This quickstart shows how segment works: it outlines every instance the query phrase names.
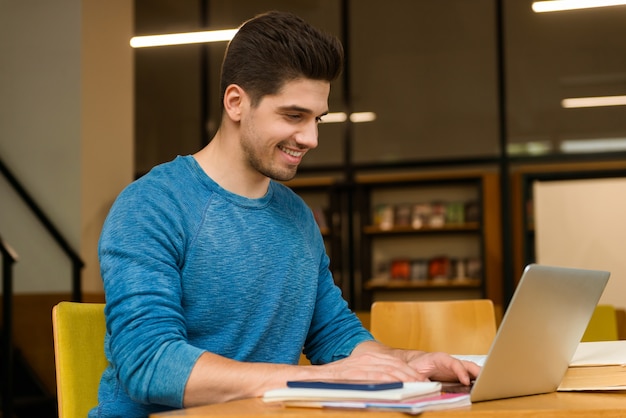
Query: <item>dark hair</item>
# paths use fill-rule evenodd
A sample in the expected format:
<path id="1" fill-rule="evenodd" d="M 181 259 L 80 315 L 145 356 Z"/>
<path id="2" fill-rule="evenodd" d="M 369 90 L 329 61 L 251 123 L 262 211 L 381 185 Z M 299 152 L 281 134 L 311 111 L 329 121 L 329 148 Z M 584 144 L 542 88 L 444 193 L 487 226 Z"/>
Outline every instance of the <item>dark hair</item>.
<path id="1" fill-rule="evenodd" d="M 300 78 L 331 81 L 337 78 L 341 72 L 343 59 L 343 47 L 338 39 L 315 28 L 293 13 L 272 11 L 256 16 L 242 24 L 238 31 L 227 47 L 222 65 L 221 84 L 221 94 L 222 102 L 227 85 L 236 84 L 242 87 L 251 98 L 252 105 L 256 106 L 265 95 L 275 94 L 281 89 L 285 82 Z"/>

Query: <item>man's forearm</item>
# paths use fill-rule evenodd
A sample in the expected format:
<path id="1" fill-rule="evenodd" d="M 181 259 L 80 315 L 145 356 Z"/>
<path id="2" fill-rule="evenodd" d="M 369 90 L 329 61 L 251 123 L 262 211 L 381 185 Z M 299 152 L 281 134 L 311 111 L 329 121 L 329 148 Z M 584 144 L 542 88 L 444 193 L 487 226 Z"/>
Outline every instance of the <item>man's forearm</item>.
<path id="1" fill-rule="evenodd" d="M 186 386 L 183 403 L 185 407 L 222 402 L 239 399 L 262 396 L 265 391 L 286 386 L 287 380 L 329 379 L 378 380 L 382 381 L 399 380 L 407 381 L 418 380 L 418 375 L 403 361 L 392 354 L 396 350 L 372 341 L 368 341 L 358 345 L 348 358 L 320 366 L 303 366 L 263 363 L 246 363 L 233 360 L 208 352 L 200 356 L 192 371 Z"/>
<path id="2" fill-rule="evenodd" d="M 211 353 L 205 352 L 198 360 L 192 371 L 185 388 L 184 401 L 185 407 L 216 403 L 239 399 L 262 396 L 265 391 L 285 386 L 287 380 L 307 379 L 314 375 L 313 366 L 300 366 L 264 363 L 245 363 L 233 360 Z"/>
<path id="3" fill-rule="evenodd" d="M 185 389 L 184 400 L 185 407 L 222 402 L 238 399 L 262 396 L 267 390 L 285 387 L 288 380 L 320 379 L 365 380 L 388 381 L 396 380 L 405 381 L 419 381 L 434 377 L 440 380 L 459 380 L 468 385 L 471 377 L 477 376 L 480 370 L 479 366 L 468 362 L 462 362 L 443 353 L 427 353 L 422 351 L 406 350 L 391 348 L 374 341 L 366 341 L 356 346 L 349 357 L 322 366 L 303 366 L 262 363 L 243 363 L 208 352 L 202 354 L 193 369 Z"/>

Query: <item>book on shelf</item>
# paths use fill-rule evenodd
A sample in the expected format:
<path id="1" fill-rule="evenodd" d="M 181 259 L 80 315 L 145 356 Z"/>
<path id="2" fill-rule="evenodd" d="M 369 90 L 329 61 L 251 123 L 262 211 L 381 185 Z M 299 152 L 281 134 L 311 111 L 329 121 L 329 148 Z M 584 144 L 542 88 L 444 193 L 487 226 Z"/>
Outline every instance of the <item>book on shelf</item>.
<path id="1" fill-rule="evenodd" d="M 428 280 L 428 259 L 412 259 L 411 262 L 411 269 L 410 280 L 414 282 L 424 282 Z"/>
<path id="2" fill-rule="evenodd" d="M 429 219 L 428 226 L 435 228 L 442 228 L 446 223 L 446 204 L 442 202 L 432 202 L 431 205 L 431 210 Z"/>
<path id="3" fill-rule="evenodd" d="M 465 262 L 465 274 L 467 278 L 474 279 L 479 279 L 483 276 L 483 271 L 482 262 L 480 258 L 476 257 L 469 257 Z"/>
<path id="4" fill-rule="evenodd" d="M 581 342 L 578 347 L 567 371 L 557 391 L 597 391 L 626 390 L 626 339 L 616 341 Z"/>
<path id="5" fill-rule="evenodd" d="M 412 204 L 400 204 L 395 206 L 395 210 L 394 225 L 401 227 L 410 227 L 412 223 Z"/>
<path id="6" fill-rule="evenodd" d="M 441 255 L 429 258 L 419 258 L 399 257 L 379 262 L 375 267 L 375 271 L 374 278 L 370 281 L 379 285 L 386 283 L 418 283 L 427 284 L 460 283 L 476 281 L 480 281 L 482 273 L 482 264 L 479 258 L 475 257 L 452 257 L 445 255 Z"/>
<path id="7" fill-rule="evenodd" d="M 429 278 L 435 281 L 448 280 L 451 276 L 451 264 L 449 256 L 439 256 L 437 257 L 433 257 L 429 259 L 428 272 Z"/>
<path id="8" fill-rule="evenodd" d="M 411 259 L 400 258 L 402 259 L 396 259 L 392 260 L 390 270 L 390 278 L 393 280 L 409 280 L 411 276 Z"/>
<path id="9" fill-rule="evenodd" d="M 445 210 L 445 220 L 446 224 L 461 224 L 465 223 L 465 203 L 463 202 L 453 201 L 455 202 L 447 202 Z"/>
<path id="10" fill-rule="evenodd" d="M 468 277 L 466 271 L 466 260 L 459 258 L 451 258 L 451 279 L 458 280 L 466 280 Z"/>
<path id="11" fill-rule="evenodd" d="M 476 201 L 468 201 L 468 202 L 456 201 L 447 202 L 443 201 L 434 201 L 432 202 L 402 203 L 397 204 L 385 203 L 377 204 L 373 209 L 373 225 L 384 231 L 391 230 L 394 228 L 410 228 L 414 229 L 431 228 L 437 229 L 452 225 L 455 226 L 462 225 L 468 222 L 478 222 L 480 217 L 480 208 Z"/>
<path id="12" fill-rule="evenodd" d="M 408 382 L 403 384 L 402 388 L 371 391 L 367 390 L 321 389 L 287 388 L 273 390 L 266 392 L 262 399 L 266 402 L 279 402 L 286 407 L 371 410 L 382 410 L 402 412 L 410 414 L 418 414 L 425 411 L 460 408 L 471 405 L 469 395 L 465 393 L 445 393 L 441 391 L 441 382 Z"/>
<path id="13" fill-rule="evenodd" d="M 430 220 L 431 209 L 431 205 L 428 203 L 417 203 L 413 205 L 411 219 L 411 226 L 415 229 L 419 229 L 429 224 Z"/>
<path id="14" fill-rule="evenodd" d="M 374 225 L 378 227 L 382 230 L 389 230 L 393 228 L 395 219 L 395 213 L 394 206 L 390 204 L 380 204 L 376 206 L 374 213 Z"/>
<path id="15" fill-rule="evenodd" d="M 479 205 L 477 201 L 469 201 L 465 203 L 464 214 L 465 222 L 480 222 L 481 210 Z"/>

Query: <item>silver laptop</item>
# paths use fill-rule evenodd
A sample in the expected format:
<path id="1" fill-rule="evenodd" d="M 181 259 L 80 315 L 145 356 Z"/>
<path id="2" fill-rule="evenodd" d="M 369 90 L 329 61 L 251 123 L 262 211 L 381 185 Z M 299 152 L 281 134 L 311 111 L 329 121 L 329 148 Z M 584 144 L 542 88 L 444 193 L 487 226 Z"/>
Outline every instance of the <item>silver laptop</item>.
<path id="1" fill-rule="evenodd" d="M 481 372 L 474 383 L 470 393 L 472 402 L 551 392 L 556 390 L 565 373 L 609 278 L 610 272 L 557 267 L 532 264 L 525 269 L 500 325 L 489 352 L 486 357 Z"/>

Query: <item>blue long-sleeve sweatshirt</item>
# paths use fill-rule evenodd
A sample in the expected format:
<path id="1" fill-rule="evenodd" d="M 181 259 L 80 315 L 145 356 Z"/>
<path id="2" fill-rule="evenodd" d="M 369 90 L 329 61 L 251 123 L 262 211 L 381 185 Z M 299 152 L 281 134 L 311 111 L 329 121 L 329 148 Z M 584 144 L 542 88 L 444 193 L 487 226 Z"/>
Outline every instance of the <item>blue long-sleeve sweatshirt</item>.
<path id="1" fill-rule="evenodd" d="M 105 352 L 110 362 L 102 377 L 99 392 L 99 405 L 91 411 L 90 417 L 142 417 L 154 412 L 182 407 L 184 388 L 194 364 L 203 352 L 207 351 L 241 361 L 297 364 L 302 348 L 314 365 L 328 363 L 349 355 L 356 345 L 372 338 L 349 309 L 333 281 L 322 237 L 311 212 L 304 202 L 287 187 L 272 181 L 266 195 L 259 199 L 249 199 L 224 190 L 207 176 L 191 155 L 158 166 L 126 188 L 116 200 L 104 224 L 99 245 L 99 255 L 106 299 L 106 324 Z"/>

